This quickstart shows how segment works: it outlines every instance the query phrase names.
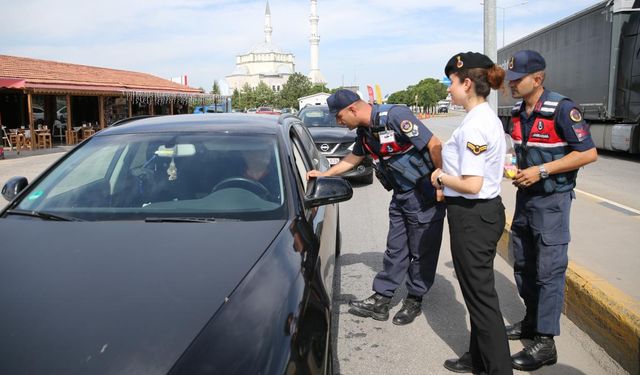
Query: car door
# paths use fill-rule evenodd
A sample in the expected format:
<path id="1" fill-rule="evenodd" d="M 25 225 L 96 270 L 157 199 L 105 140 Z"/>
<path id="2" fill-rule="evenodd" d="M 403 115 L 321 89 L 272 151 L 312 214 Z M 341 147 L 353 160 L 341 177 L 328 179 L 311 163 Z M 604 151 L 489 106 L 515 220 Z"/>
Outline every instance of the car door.
<path id="1" fill-rule="evenodd" d="M 338 209 L 337 204 L 333 204 L 309 209 L 303 207 L 305 221 L 309 226 L 318 245 L 317 255 L 314 267 L 319 273 L 330 301 L 331 300 L 336 251 L 338 236 Z M 292 126 L 290 134 L 295 165 L 296 176 L 306 194 L 309 185 L 313 183 L 306 181 L 306 173 L 313 169 L 325 170 L 329 167 L 326 159 L 319 154 L 307 129 L 300 123 Z"/>

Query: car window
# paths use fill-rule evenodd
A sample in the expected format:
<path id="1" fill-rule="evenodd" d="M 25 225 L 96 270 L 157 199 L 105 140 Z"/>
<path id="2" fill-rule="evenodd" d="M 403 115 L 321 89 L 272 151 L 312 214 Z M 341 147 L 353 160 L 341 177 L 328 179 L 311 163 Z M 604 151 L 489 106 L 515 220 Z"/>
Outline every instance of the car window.
<path id="1" fill-rule="evenodd" d="M 280 149 L 274 135 L 242 135 L 199 133 L 161 133 L 154 134 L 104 135 L 95 137 L 75 150 L 42 180 L 35 184 L 18 204 L 16 209 L 42 211 L 87 220 L 137 220 L 152 217 L 227 218 L 245 220 L 281 219 L 286 215 Z"/>
<path id="2" fill-rule="evenodd" d="M 306 193 L 308 182 L 306 178 L 306 174 L 309 170 L 305 164 L 303 155 L 300 149 L 300 145 L 298 143 L 294 142 L 292 147 L 293 153 L 296 169 L 295 169 L 297 176 L 299 180 L 303 185 L 303 189 Z"/>
<path id="3" fill-rule="evenodd" d="M 339 126 L 336 121 L 335 116 L 331 115 L 327 107 L 319 106 L 315 107 L 306 107 L 300 111 L 299 116 L 305 126 L 312 127 L 335 127 Z"/>
<path id="4" fill-rule="evenodd" d="M 311 135 L 306 127 L 298 125 L 294 125 L 294 129 L 299 138 L 302 145 L 306 150 L 308 154 L 312 159 L 313 169 L 324 170 L 323 167 L 329 168 L 328 162 L 326 162 L 326 158 L 319 153 Z"/>

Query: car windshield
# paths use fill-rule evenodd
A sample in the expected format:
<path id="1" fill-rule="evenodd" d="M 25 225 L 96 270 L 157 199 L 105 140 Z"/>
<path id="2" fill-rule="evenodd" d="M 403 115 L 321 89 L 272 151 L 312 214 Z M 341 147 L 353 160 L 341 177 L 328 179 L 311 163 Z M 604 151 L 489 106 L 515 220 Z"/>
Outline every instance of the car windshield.
<path id="1" fill-rule="evenodd" d="M 233 135 L 221 133 L 181 133 L 107 135 L 97 136 L 77 149 L 58 165 L 42 180 L 32 187 L 15 208 L 16 210 L 35 211 L 83 220 L 161 220 L 165 218 L 181 218 L 259 220 L 280 219 L 285 216 L 285 204 L 278 144 L 273 136 L 259 135 Z"/>
<path id="2" fill-rule="evenodd" d="M 300 111 L 299 116 L 304 124 L 308 127 L 338 127 L 335 116 L 330 115 L 328 107 L 307 107 Z"/>

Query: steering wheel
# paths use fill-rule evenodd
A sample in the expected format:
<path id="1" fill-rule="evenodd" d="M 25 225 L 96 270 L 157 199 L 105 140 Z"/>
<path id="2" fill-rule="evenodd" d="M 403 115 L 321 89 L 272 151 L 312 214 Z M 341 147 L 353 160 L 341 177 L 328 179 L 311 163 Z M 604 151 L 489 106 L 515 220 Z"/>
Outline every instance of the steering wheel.
<path id="1" fill-rule="evenodd" d="M 231 187 L 235 186 L 245 188 L 250 191 L 256 194 L 262 198 L 268 198 L 271 194 L 269 190 L 265 186 L 259 182 L 254 180 L 242 177 L 231 177 L 223 180 L 218 183 L 213 187 L 212 192 L 219 190 L 226 187 Z"/>

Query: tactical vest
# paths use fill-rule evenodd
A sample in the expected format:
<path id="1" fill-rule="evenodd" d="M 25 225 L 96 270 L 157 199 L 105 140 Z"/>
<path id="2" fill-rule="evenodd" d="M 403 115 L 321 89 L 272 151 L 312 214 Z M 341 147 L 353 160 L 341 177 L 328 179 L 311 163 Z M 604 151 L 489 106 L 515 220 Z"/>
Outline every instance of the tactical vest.
<path id="1" fill-rule="evenodd" d="M 418 185 L 430 198 L 431 192 L 431 186 L 429 177 L 434 168 L 428 153 L 421 153 L 411 142 L 403 143 L 398 143 L 398 133 L 388 125 L 388 113 L 394 105 L 379 105 L 372 108 L 375 113 L 374 122 L 371 131 L 374 136 L 387 130 L 394 131 L 395 135 L 393 142 L 381 144 L 377 147 L 369 143 L 366 136 L 362 136 L 362 143 L 372 156 L 377 177 L 389 191 L 391 187 L 398 192 L 405 192 L 413 189 Z M 426 186 L 425 179 L 429 186 Z"/>
<path id="2" fill-rule="evenodd" d="M 559 159 L 571 152 L 567 142 L 558 135 L 556 127 L 556 116 L 558 107 L 561 101 L 568 98 L 554 92 L 549 92 L 545 102 L 538 102 L 532 114 L 534 118 L 529 134 L 524 134 L 525 130 L 521 123 L 520 117 L 522 101 L 516 103 L 512 110 L 513 129 L 511 133 L 517 158 L 518 168 L 525 169 L 532 166 L 536 166 Z M 578 170 L 550 175 L 548 179 L 543 179 L 529 187 L 525 190 L 534 193 L 568 192 L 574 188 Z"/>

